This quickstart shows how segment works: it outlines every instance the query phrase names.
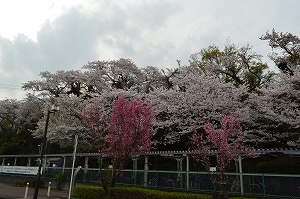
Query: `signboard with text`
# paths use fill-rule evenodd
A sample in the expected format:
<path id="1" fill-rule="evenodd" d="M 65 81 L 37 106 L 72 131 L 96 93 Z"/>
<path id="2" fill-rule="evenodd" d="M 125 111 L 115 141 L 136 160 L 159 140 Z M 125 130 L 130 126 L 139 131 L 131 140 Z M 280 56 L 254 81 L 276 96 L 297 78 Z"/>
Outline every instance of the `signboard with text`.
<path id="1" fill-rule="evenodd" d="M 37 175 L 38 169 L 38 167 L 34 167 L 18 166 L 0 166 L 0 173 L 4 173 L 19 174 L 33 175 Z"/>

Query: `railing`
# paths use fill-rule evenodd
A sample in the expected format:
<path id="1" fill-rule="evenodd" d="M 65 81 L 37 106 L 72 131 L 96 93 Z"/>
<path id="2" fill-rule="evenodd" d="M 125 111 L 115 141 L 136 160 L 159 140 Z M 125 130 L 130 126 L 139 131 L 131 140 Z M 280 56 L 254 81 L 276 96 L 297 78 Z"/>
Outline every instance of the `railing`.
<path id="1" fill-rule="evenodd" d="M 180 190 L 198 192 L 212 192 L 214 187 L 207 172 L 193 172 L 179 171 L 137 170 L 124 170 L 117 178 L 116 183 L 129 186 L 152 187 L 150 188 L 165 189 Z M 227 190 L 230 195 L 246 195 L 266 197 L 287 198 L 300 198 L 300 175 L 263 174 L 249 173 L 227 173 L 228 177 Z M 100 183 L 100 177 L 101 173 L 99 169 L 93 169 L 81 169 L 76 176 L 76 182 Z M 71 168 L 49 167 L 43 171 L 43 178 L 50 178 L 55 179 L 55 174 L 64 173 L 64 180 L 70 180 L 71 172 Z M 218 191 L 218 186 L 216 186 Z"/>

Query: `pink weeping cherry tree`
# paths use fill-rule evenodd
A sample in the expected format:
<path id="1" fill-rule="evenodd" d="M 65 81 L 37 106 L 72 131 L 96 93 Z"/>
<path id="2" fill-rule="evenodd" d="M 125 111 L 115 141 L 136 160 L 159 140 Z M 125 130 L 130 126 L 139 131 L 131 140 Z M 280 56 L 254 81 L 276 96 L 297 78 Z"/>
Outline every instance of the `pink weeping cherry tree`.
<path id="1" fill-rule="evenodd" d="M 240 156 L 245 156 L 253 158 L 257 157 L 256 151 L 252 148 L 250 149 L 243 145 L 243 138 L 242 127 L 237 117 L 231 116 L 225 116 L 222 120 L 222 125 L 220 130 L 216 130 L 210 122 L 204 125 L 205 134 L 200 134 L 195 132 L 192 137 L 192 146 L 190 149 L 193 158 L 197 161 L 201 163 L 210 174 L 210 178 L 214 185 L 214 198 L 227 198 L 226 185 L 228 181 L 228 176 L 224 173 L 232 161 Z M 218 175 L 214 176 L 210 171 L 210 166 L 216 166 L 217 171 Z M 214 154 L 211 152 L 213 151 L 215 152 L 216 160 L 216 165 L 212 165 L 211 158 Z M 221 192 L 218 196 L 216 193 L 216 185 L 219 184 Z"/>
<path id="2" fill-rule="evenodd" d="M 136 157 L 145 153 L 150 152 L 152 142 L 151 141 L 154 131 L 152 125 L 154 114 L 150 102 L 142 99 L 137 100 L 133 102 L 126 100 L 124 96 L 120 96 L 112 109 L 111 114 L 109 119 L 105 116 L 101 115 L 98 102 L 84 109 L 82 114 L 83 118 L 90 130 L 94 131 L 99 139 L 102 138 L 99 142 L 99 153 L 103 156 L 108 156 L 111 160 L 111 175 L 109 184 L 106 179 L 102 179 L 104 189 L 105 189 L 108 194 L 108 187 L 114 187 L 116 178 L 119 175 L 127 161 L 132 157 Z M 109 122 L 105 121 L 108 119 Z"/>

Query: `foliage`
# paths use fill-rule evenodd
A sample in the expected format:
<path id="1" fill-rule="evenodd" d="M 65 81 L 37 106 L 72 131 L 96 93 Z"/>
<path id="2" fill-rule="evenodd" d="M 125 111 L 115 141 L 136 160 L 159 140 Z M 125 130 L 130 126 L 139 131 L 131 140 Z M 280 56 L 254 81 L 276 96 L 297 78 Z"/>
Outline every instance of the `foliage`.
<path id="1" fill-rule="evenodd" d="M 0 102 L 0 154 L 16 154 L 37 153 L 38 148 L 37 147 L 40 141 L 31 137 L 31 130 L 36 127 L 36 122 L 41 118 L 42 114 L 40 107 L 42 106 L 43 102 L 32 95 L 28 95 L 26 99 L 19 101 L 10 99 L 2 100 Z"/>
<path id="2" fill-rule="evenodd" d="M 98 199 L 103 198 L 103 199 L 107 198 L 108 199 L 104 190 L 102 187 L 92 186 L 75 186 L 72 191 L 72 197 L 88 199 Z"/>
<path id="3" fill-rule="evenodd" d="M 152 66 L 148 66 L 144 68 L 140 68 L 136 66 L 132 60 L 128 59 L 121 58 L 118 60 L 98 61 L 90 62 L 82 67 L 87 70 L 85 74 L 87 78 L 88 76 L 86 85 L 88 85 L 89 91 L 99 94 L 106 90 L 117 89 L 127 90 L 125 91 L 131 90 L 140 93 L 148 93 L 156 89 L 168 89 L 172 87 L 172 83 L 170 81 L 173 75 L 177 73 L 177 70 L 170 70 L 164 71 Z"/>
<path id="4" fill-rule="evenodd" d="M 121 198 L 128 199 L 134 198 L 137 199 L 154 199 L 158 198 L 163 199 L 174 199 L 172 198 L 181 199 L 210 199 L 211 197 L 210 195 L 206 195 L 190 193 L 174 192 L 165 192 L 156 190 L 152 190 L 140 188 L 130 187 L 115 187 L 110 189 L 110 197 L 107 197 L 107 199 Z M 73 191 L 72 196 L 75 197 L 88 199 L 105 198 L 105 193 L 103 189 L 104 188 L 99 187 L 87 186 L 76 186 Z"/>
<path id="5" fill-rule="evenodd" d="M 284 147 L 289 146 L 296 147 L 300 143 L 299 132 L 300 127 L 299 124 L 300 92 L 299 85 L 300 69 L 293 69 L 293 76 L 283 73 L 279 75 L 280 79 L 267 89 L 260 89 L 261 95 L 250 95 L 246 103 L 251 107 L 250 112 L 252 122 L 251 128 L 256 129 L 255 135 L 255 140 L 259 142 L 266 142 L 265 147 Z"/>
<path id="6" fill-rule="evenodd" d="M 122 170 L 127 160 L 134 156 L 137 157 L 141 154 L 149 152 L 151 148 L 151 138 L 153 134 L 152 122 L 154 115 L 150 102 L 141 99 L 133 102 L 132 103 L 124 98 L 124 96 L 120 96 L 114 106 L 111 113 L 111 117 L 109 118 L 102 113 L 97 102 L 83 109 L 82 116 L 87 125 L 92 131 L 98 135 L 97 137 L 101 139 L 99 142 L 99 152 L 101 155 L 110 157 L 112 165 L 112 174 L 109 186 L 106 179 L 110 179 L 105 176 L 102 180 L 104 188 L 107 193 L 107 186 L 114 187 L 116 178 Z M 103 134 L 107 128 L 107 135 Z"/>
<path id="7" fill-rule="evenodd" d="M 246 113 L 250 112 L 242 100 L 245 95 L 247 95 L 247 88 L 243 86 L 237 88 L 231 83 L 223 83 L 215 77 L 203 76 L 186 71 L 182 71 L 180 74 L 173 77 L 172 81 L 178 88 L 177 90 L 173 89 L 162 91 L 155 91 L 150 93 L 147 97 L 151 102 L 156 113 L 156 119 L 154 123 L 155 130 L 155 134 L 152 141 L 158 146 L 167 145 L 166 150 L 170 150 L 169 147 L 171 147 L 177 143 L 181 143 L 182 145 L 174 147 L 177 150 L 187 150 L 190 144 L 188 136 L 189 138 L 194 131 L 195 126 L 202 128 L 203 125 L 208 122 L 219 125 L 223 115 L 233 114 L 235 115 L 239 115 L 243 114 L 246 122 L 252 117 Z"/>
<path id="8" fill-rule="evenodd" d="M 249 197 L 233 197 L 230 199 L 252 199 Z"/>
<path id="9" fill-rule="evenodd" d="M 82 151 L 87 152 L 96 150 L 95 147 L 94 137 L 85 126 L 82 121 L 81 116 L 81 109 L 89 102 L 80 97 L 77 97 L 73 95 L 62 95 L 58 97 L 54 100 L 46 103 L 43 109 L 44 115 L 37 123 L 37 128 L 33 132 L 33 136 L 40 139 L 43 135 L 46 121 L 47 112 L 53 103 L 59 104 L 60 110 L 50 115 L 47 134 L 47 140 L 52 143 L 56 143 L 60 145 L 64 149 L 69 149 L 70 152 L 74 143 L 74 138 L 75 134 L 79 135 L 79 139 L 80 141 L 78 145 L 78 151 Z"/>
<path id="10" fill-rule="evenodd" d="M 82 89 L 84 89 L 84 85 L 82 85 L 85 78 L 84 77 L 81 71 L 76 71 L 70 70 L 72 71 L 66 71 L 60 70 L 55 73 L 56 74 L 51 74 L 50 72 L 46 71 L 40 73 L 42 80 L 38 80 L 28 81 L 29 82 L 23 84 L 22 88 L 25 90 L 31 90 L 35 92 L 39 92 L 39 96 L 48 98 L 57 97 L 62 94 L 73 94 L 79 97 L 82 93 Z"/>
<path id="11" fill-rule="evenodd" d="M 140 83 L 143 79 L 143 74 L 141 70 L 129 59 L 124 59 L 122 58 L 118 60 L 100 61 L 89 62 L 85 67 L 84 65 L 84 69 L 88 69 L 88 73 L 91 78 L 89 80 L 89 85 L 94 85 L 94 90 L 100 93 L 103 89 L 103 85 L 105 85 L 112 88 L 128 90 Z"/>
<path id="12" fill-rule="evenodd" d="M 23 146 L 24 150 L 20 149 L 13 151 L 17 153 L 33 153 L 37 151 L 40 137 L 42 137 L 45 125 L 45 116 L 51 103 L 59 103 L 61 110 L 50 117 L 47 140 L 60 146 L 61 150 L 70 152 L 72 149 L 74 133 L 79 135 L 79 141 L 78 150 L 86 152 L 95 151 L 96 144 L 101 139 L 108 135 L 108 128 L 103 129 L 102 133 L 98 132 L 99 139 L 95 139 L 95 134 L 84 126 L 81 116 L 82 108 L 95 101 L 99 101 L 99 108 L 105 117 L 109 118 L 112 112 L 112 108 L 119 95 L 123 95 L 132 102 L 143 97 L 151 102 L 152 108 L 156 113 L 153 124 L 154 134 L 152 142 L 157 150 L 187 150 L 190 144 L 190 138 L 193 132 L 193 127 L 197 126 L 199 131 L 207 121 L 219 128 L 222 117 L 230 114 L 238 116 L 243 115 L 243 125 L 246 143 L 254 145 L 258 148 L 265 147 L 283 147 L 290 146 L 297 147 L 300 142 L 299 127 L 298 123 L 299 119 L 300 86 L 299 79 L 299 38 L 291 33 L 279 33 L 274 30 L 263 35 L 260 39 L 268 41 L 273 51 L 269 56 L 283 72 L 276 76 L 269 70 L 267 65 L 261 61 L 261 55 L 252 51 L 252 47 L 248 44 L 244 45 L 226 44 L 223 49 L 213 45 L 203 49 L 198 53 L 192 54 L 189 66 L 181 66 L 178 59 L 178 68 L 160 70 L 152 65 L 141 69 L 132 60 L 123 58 L 117 60 L 95 61 L 87 63 L 81 70 L 73 71 L 65 71 L 61 70 L 54 73 L 44 71 L 40 73 L 41 80 L 33 80 L 23 84 L 23 89 L 34 92 L 34 94 L 28 94 L 24 100 L 5 99 L 0 101 L 0 153 L 12 152 L 11 148 Z M 30 134 L 34 136 L 29 139 L 23 139 Z"/>
<path id="13" fill-rule="evenodd" d="M 191 55 L 191 64 L 199 67 L 201 73 L 207 76 L 214 76 L 219 77 L 222 81 L 227 82 L 233 82 L 235 86 L 246 85 L 250 92 L 262 87 L 267 87 L 272 81 L 275 72 L 268 71 L 268 67 L 266 63 L 262 63 L 261 58 L 262 56 L 256 53 L 252 52 L 252 47 L 248 44 L 240 47 L 234 44 L 228 43 L 222 52 L 217 46 L 213 45 L 207 48 L 203 49 L 198 53 Z"/>
<path id="14" fill-rule="evenodd" d="M 6 132 L 1 132 L 0 145 L 0 154 L 28 154 L 37 153 L 38 151 L 38 144 L 40 144 L 39 140 L 33 138 L 30 131 L 29 131 L 25 129 L 21 129 L 16 132 L 15 132 L 8 130 L 4 131 Z"/>
<path id="15" fill-rule="evenodd" d="M 19 107 L 16 109 L 17 113 L 16 122 L 21 123 L 23 128 L 30 130 L 34 130 L 36 128 L 37 124 L 38 121 L 42 118 L 43 114 L 42 110 L 45 105 L 45 102 L 37 97 L 37 96 L 31 94 L 27 94 L 26 98 L 20 101 L 21 102 Z"/>
<path id="16" fill-rule="evenodd" d="M 293 70 L 295 69 L 299 69 L 300 63 L 300 38 L 297 36 L 290 33 L 276 32 L 274 28 L 271 33 L 268 32 L 264 35 L 259 38 L 262 40 L 267 40 L 269 44 L 269 45 L 273 50 L 273 52 L 269 54 L 269 58 L 274 61 L 278 68 L 284 73 L 291 75 L 293 75 Z"/>
<path id="17" fill-rule="evenodd" d="M 100 152 L 105 153 L 112 155 L 113 159 L 121 159 L 139 155 L 143 153 L 149 152 L 151 147 L 151 138 L 153 134 L 152 123 L 153 118 L 154 114 L 150 102 L 139 100 L 132 103 L 128 101 L 121 95 L 118 100 L 113 109 L 109 127 L 108 131 L 109 131 L 107 142 L 109 143 L 109 147 Z M 116 151 L 121 149 L 121 151 L 116 152 Z"/>
<path id="18" fill-rule="evenodd" d="M 46 185 L 44 181 L 40 179 L 39 186 L 41 187 L 45 187 L 45 185 Z M 30 183 L 32 187 L 35 187 L 36 183 L 36 180 L 33 180 L 32 183 Z"/>
<path id="19" fill-rule="evenodd" d="M 61 183 L 65 176 L 64 177 L 64 173 L 58 173 L 55 175 L 56 187 L 57 189 L 61 190 Z"/>
<path id="20" fill-rule="evenodd" d="M 25 185 L 24 182 L 16 181 L 14 184 L 15 186 L 20 187 L 26 186 L 27 182 L 26 183 Z"/>
<path id="21" fill-rule="evenodd" d="M 300 100 L 299 96 L 300 84 L 299 80 L 300 62 L 300 38 L 290 33 L 277 32 L 273 29 L 270 33 L 268 32 L 259 39 L 268 41 L 273 53 L 269 53 L 269 58 L 274 61 L 281 72 L 274 83 L 267 89 L 260 89 L 261 96 L 250 96 L 249 102 L 252 108 L 251 113 L 253 116 L 253 126 L 256 126 L 260 128 L 256 133 L 261 134 L 256 138 L 260 139 L 265 136 L 269 141 L 263 146 L 282 147 L 290 146 L 297 147 L 300 142 L 298 120 L 299 122 L 299 112 Z"/>
<path id="22" fill-rule="evenodd" d="M 207 123 L 204 128 L 206 135 L 195 133 L 192 138 L 193 144 L 192 148 L 190 149 L 192 156 L 196 161 L 201 162 L 207 171 L 210 172 L 210 177 L 214 185 L 214 190 L 216 193 L 216 183 L 220 184 L 221 193 L 220 194 L 220 198 L 227 198 L 227 194 L 226 185 L 228 181 L 228 177 L 225 172 L 230 163 L 236 158 L 240 156 L 246 156 L 254 158 L 257 157 L 256 153 L 254 149 L 250 150 L 245 147 L 243 143 L 242 131 L 242 127 L 239 122 L 237 118 L 232 116 L 224 116 L 222 123 L 222 127 L 220 130 L 216 131 L 212 125 L 213 124 Z M 217 179 L 211 174 L 210 167 L 212 166 L 210 156 L 213 155 L 212 151 L 215 151 L 216 161 L 217 159 L 216 167 L 218 174 L 219 179 Z"/>

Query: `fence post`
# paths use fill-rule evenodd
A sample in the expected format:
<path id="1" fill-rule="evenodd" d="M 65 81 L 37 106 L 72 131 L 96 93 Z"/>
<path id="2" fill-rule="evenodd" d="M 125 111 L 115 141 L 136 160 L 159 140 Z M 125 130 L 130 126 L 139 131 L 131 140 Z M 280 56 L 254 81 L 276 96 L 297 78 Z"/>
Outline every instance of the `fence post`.
<path id="1" fill-rule="evenodd" d="M 240 155 L 239 158 L 239 167 L 240 181 L 240 190 L 241 188 L 240 192 L 241 190 L 241 195 L 245 194 L 244 193 L 244 190 L 243 183 L 244 185 L 243 181 L 242 166 L 242 159 Z"/>
<path id="2" fill-rule="evenodd" d="M 189 155 L 186 155 L 186 188 L 188 191 L 190 187 L 190 183 L 189 185 L 190 182 L 189 181 Z"/>
<path id="3" fill-rule="evenodd" d="M 63 156 L 63 167 L 62 165 L 63 169 L 62 167 L 62 172 L 64 175 L 65 170 L 66 158 L 66 156 Z"/>
<path id="4" fill-rule="evenodd" d="M 132 181 L 131 184 L 137 185 L 137 157 L 133 157 L 131 158 L 133 162 L 132 176 L 132 180 L 130 181 Z"/>
<path id="5" fill-rule="evenodd" d="M 50 192 L 51 186 L 51 182 L 49 182 L 48 185 L 47 197 L 50 197 Z"/>
<path id="6" fill-rule="evenodd" d="M 159 185 L 159 177 L 158 170 L 156 170 L 156 180 L 157 178 L 156 187 L 160 186 Z"/>
<path id="7" fill-rule="evenodd" d="M 86 178 L 88 171 L 88 164 L 89 158 L 87 155 L 85 158 L 84 169 L 84 173 L 83 180 L 84 182 L 88 180 Z"/>
<path id="8" fill-rule="evenodd" d="M 177 171 L 180 171 L 177 173 L 177 177 L 176 181 L 180 183 L 180 187 L 181 189 L 183 184 L 182 177 L 182 162 L 184 158 L 182 157 L 177 157 L 179 158 L 175 158 L 177 162 Z"/>
<path id="9" fill-rule="evenodd" d="M 27 182 L 25 192 L 24 199 L 27 199 L 28 191 L 29 186 L 29 182 Z"/>
<path id="10" fill-rule="evenodd" d="M 148 156 L 145 156 L 144 169 L 144 187 L 147 187 L 148 183 L 148 168 L 149 170 L 148 161 Z"/>
<path id="11" fill-rule="evenodd" d="M 262 174 L 262 181 L 263 191 L 263 195 L 266 196 L 266 187 L 264 178 L 264 174 Z"/>
<path id="12" fill-rule="evenodd" d="M 31 159 L 32 158 L 28 157 L 27 162 L 27 166 L 30 167 L 31 165 Z"/>

